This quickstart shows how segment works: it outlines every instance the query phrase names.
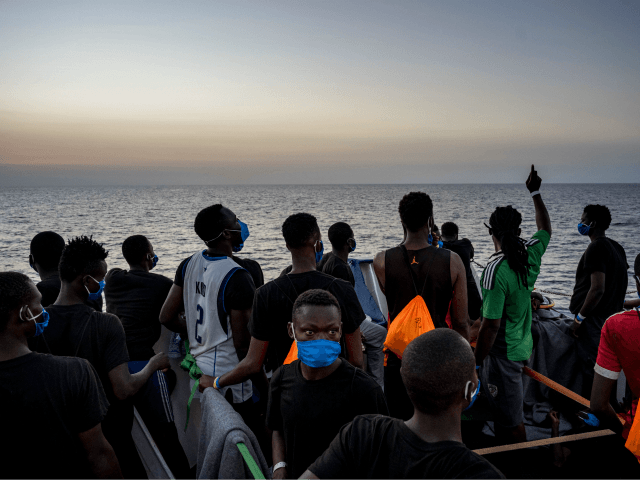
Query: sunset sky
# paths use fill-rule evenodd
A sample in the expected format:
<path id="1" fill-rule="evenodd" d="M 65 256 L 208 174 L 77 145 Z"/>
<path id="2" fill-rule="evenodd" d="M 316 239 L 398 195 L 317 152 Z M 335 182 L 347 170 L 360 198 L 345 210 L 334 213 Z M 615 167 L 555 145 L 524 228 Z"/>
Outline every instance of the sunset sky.
<path id="1" fill-rule="evenodd" d="M 520 182 L 523 167 L 533 162 L 553 182 L 637 182 L 640 162 L 640 2 L 593 1 L 441 1 L 203 2 L 90 2 L 0 1 L 0 186 L 29 185 L 327 183 L 419 183 Z"/>

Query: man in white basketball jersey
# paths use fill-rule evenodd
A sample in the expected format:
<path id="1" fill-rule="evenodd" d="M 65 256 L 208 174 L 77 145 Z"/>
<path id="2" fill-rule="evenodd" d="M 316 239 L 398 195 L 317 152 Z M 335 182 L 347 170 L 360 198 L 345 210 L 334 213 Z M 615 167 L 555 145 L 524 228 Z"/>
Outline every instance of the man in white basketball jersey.
<path id="1" fill-rule="evenodd" d="M 179 333 L 189 341 L 190 351 L 203 374 L 201 382 L 210 383 L 217 377 L 233 369 L 246 355 L 250 341 L 250 335 L 247 327 L 251 314 L 255 288 L 251 275 L 231 258 L 233 253 L 240 251 L 249 233 L 246 224 L 240 222 L 234 213 L 219 203 L 201 210 L 196 217 L 194 224 L 195 231 L 208 248 L 198 252 L 183 260 L 176 271 L 174 282 L 160 314 L 160 321 L 168 328 Z M 252 429 L 257 417 L 253 404 L 251 379 L 219 390 Z M 184 309 L 186 320 L 180 319 L 179 314 Z"/>

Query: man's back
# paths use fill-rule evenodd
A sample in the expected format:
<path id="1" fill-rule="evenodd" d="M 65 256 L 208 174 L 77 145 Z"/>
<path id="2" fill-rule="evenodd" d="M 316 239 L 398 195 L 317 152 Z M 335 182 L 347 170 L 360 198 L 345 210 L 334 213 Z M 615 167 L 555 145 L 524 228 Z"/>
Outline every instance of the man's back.
<path id="1" fill-rule="evenodd" d="M 450 264 L 450 252 L 445 249 L 439 249 L 428 247 L 418 250 L 407 250 L 408 263 L 403 251 L 404 247 L 400 246 L 385 251 L 385 291 L 391 323 L 404 307 L 419 294 L 423 297 L 436 328 L 446 327 L 446 316 L 453 293 Z"/>
<path id="2" fill-rule="evenodd" d="M 590 314 L 604 320 L 613 314 L 622 310 L 627 286 L 627 273 L 628 266 L 624 249 L 615 241 L 607 237 L 600 237 L 590 243 L 580 260 L 576 274 L 576 283 L 570 305 L 570 310 L 574 313 L 578 312 L 584 303 L 588 292 L 591 286 L 591 274 L 595 272 L 603 272 L 605 276 L 605 291 L 600 301 Z"/>
<path id="3" fill-rule="evenodd" d="M 90 430 L 102 421 L 107 411 L 108 403 L 96 372 L 86 360 L 75 358 L 66 358 L 36 353 L 31 353 L 0 363 L 0 409 L 2 413 L 2 429 L 7 435 L 3 449 L 3 468 L 5 477 L 24 478 L 88 478 L 93 476 L 86 459 L 87 458 L 77 434 Z"/>
<path id="4" fill-rule="evenodd" d="M 455 253 L 460 257 L 465 268 L 467 283 L 468 307 L 469 315 L 472 320 L 477 319 L 481 314 L 480 310 L 482 301 L 471 269 L 471 260 L 474 254 L 474 249 L 472 243 L 466 237 L 460 240 L 448 241 L 443 242 L 443 248 L 451 251 Z"/>
<path id="5" fill-rule="evenodd" d="M 266 364 L 267 370 L 275 371 L 283 363 L 294 341 L 288 335 L 287 325 L 291 318 L 293 304 L 298 296 L 309 289 L 319 289 L 326 290 L 333 294 L 340 304 L 342 316 L 343 334 L 352 334 L 360 326 L 365 316 L 354 289 L 349 283 L 314 270 L 298 274 L 287 274 L 269 282 L 257 290 L 251 320 L 249 324 L 249 330 L 252 336 L 258 340 L 270 342 L 268 351 Z"/>
<path id="6" fill-rule="evenodd" d="M 355 286 L 355 279 L 349 265 L 336 255 L 331 252 L 328 252 L 317 265 L 317 270 L 332 276 L 349 282 L 353 286 Z"/>
<path id="7" fill-rule="evenodd" d="M 485 459 L 472 452 L 462 443 L 451 441 L 427 443 L 410 430 L 403 421 L 379 415 L 364 415 L 358 417 L 351 423 L 343 427 L 324 454 L 308 469 L 321 479 L 334 478 L 504 478 L 502 474 Z"/>
<path id="8" fill-rule="evenodd" d="M 173 282 L 163 275 L 137 270 L 128 271 L 116 268 L 109 271 L 105 279 L 106 284 L 104 291 L 106 302 L 106 311 L 115 315 L 120 319 L 124 328 L 130 360 L 135 361 L 149 360 L 154 354 L 153 346 L 161 335 L 161 326 L 159 322 L 159 314 Z"/>
<path id="9" fill-rule="evenodd" d="M 109 371 L 118 366 L 129 361 L 124 332 L 122 325 L 116 316 L 107 313 L 97 312 L 83 303 L 69 306 L 53 305 L 47 308 L 50 316 L 49 325 L 42 335 L 29 339 L 29 347 L 34 351 L 60 356 L 69 356 L 87 359 L 96 370 L 110 401 L 114 400 L 113 391 L 108 375 Z"/>

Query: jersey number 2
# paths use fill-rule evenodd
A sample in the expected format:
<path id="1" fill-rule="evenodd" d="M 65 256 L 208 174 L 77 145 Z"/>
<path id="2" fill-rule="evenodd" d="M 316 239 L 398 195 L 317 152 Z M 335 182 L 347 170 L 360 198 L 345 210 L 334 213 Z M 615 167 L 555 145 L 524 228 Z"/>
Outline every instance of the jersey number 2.
<path id="1" fill-rule="evenodd" d="M 195 338 L 198 343 L 198 344 L 202 344 L 202 339 L 203 338 L 198 335 L 198 325 L 202 325 L 203 324 L 203 320 L 204 312 L 202 307 L 198 304 L 197 307 L 198 315 L 198 319 L 196 323 L 195 330 Z"/>

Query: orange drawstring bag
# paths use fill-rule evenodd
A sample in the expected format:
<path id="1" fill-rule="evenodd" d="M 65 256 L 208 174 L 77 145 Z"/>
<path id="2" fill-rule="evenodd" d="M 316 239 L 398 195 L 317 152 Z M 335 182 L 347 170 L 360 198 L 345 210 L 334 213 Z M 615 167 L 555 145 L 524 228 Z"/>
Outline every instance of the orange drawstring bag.
<path id="1" fill-rule="evenodd" d="M 635 417 L 627 438 L 625 445 L 625 447 L 635 455 L 640 463 L 640 413 L 636 407 Z"/>
<path id="2" fill-rule="evenodd" d="M 283 364 L 287 365 L 298 359 L 298 356 L 297 343 L 294 341 Z"/>
<path id="3" fill-rule="evenodd" d="M 403 309 L 394 319 L 390 324 L 384 346 L 385 351 L 389 351 L 401 358 L 405 349 L 410 342 L 422 334 L 435 329 L 435 326 L 426 304 L 421 294 L 418 290 L 414 277 L 414 273 L 410 265 L 406 248 L 402 245 L 405 260 L 409 270 L 416 295 Z M 433 259 L 435 255 L 432 255 L 427 266 L 425 282 L 422 289 L 423 293 L 427 283 L 429 270 Z"/>

